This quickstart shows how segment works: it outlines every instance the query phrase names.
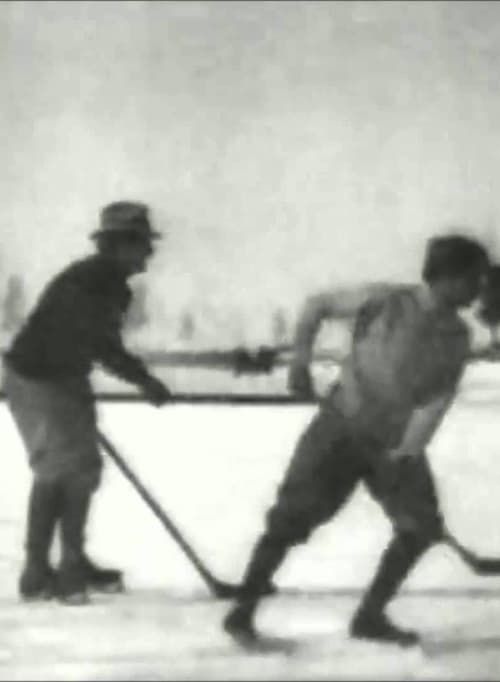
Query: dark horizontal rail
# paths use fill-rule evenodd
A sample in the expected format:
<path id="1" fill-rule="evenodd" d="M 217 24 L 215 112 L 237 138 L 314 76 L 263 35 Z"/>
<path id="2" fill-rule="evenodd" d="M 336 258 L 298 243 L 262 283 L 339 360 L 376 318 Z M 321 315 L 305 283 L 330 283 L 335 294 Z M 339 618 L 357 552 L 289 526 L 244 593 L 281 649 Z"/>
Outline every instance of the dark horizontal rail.
<path id="1" fill-rule="evenodd" d="M 270 394 L 256 394 L 206 393 L 180 393 L 174 395 L 167 404 L 215 404 L 236 405 L 240 404 L 247 405 L 315 405 L 318 401 L 314 399 L 301 399 L 290 395 Z M 93 394 L 98 402 L 137 403 L 147 403 L 146 399 L 140 393 L 100 392 Z M 5 400 L 5 394 L 0 391 L 0 400 Z"/>

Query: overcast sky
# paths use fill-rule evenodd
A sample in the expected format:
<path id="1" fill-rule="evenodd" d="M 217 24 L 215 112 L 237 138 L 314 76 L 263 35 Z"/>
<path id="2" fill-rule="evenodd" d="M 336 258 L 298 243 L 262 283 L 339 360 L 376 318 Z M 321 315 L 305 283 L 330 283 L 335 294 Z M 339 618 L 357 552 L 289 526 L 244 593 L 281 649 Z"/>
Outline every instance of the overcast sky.
<path id="1" fill-rule="evenodd" d="M 87 235 L 95 226 L 100 205 L 120 198 L 136 198 L 149 202 L 158 228 L 169 233 L 152 265 L 150 297 L 154 308 L 174 311 L 185 305 L 225 308 L 238 307 L 249 316 L 279 305 L 291 310 L 309 291 L 338 283 L 374 279 L 411 280 L 418 276 L 424 239 L 457 223 L 492 241 L 500 225 L 498 174 L 500 167 L 500 2 L 225 2 L 0 2 L 0 75 L 3 101 L 0 110 L 3 165 L 0 208 L 2 277 L 10 270 L 23 270 L 32 296 L 54 272 L 90 248 Z"/>

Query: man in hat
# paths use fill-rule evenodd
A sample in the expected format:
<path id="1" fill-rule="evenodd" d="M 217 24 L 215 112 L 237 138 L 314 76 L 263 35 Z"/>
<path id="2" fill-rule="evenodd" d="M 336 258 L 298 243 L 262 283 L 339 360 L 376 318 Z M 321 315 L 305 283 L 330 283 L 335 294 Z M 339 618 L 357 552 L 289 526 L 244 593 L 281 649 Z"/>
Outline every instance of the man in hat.
<path id="1" fill-rule="evenodd" d="M 277 500 L 267 514 L 265 530 L 254 547 L 237 602 L 224 621 L 224 629 L 237 641 L 246 646 L 261 646 L 254 624 L 256 610 L 262 595 L 262 586 L 269 582 L 293 546 L 306 541 L 315 528 L 331 519 L 343 506 L 359 482 L 363 482 L 391 520 L 394 533 L 351 624 L 350 633 L 354 637 L 411 645 L 419 641 L 418 634 L 393 625 L 384 610 L 412 568 L 429 547 L 448 538 L 440 510 L 432 476 L 424 451 L 452 400 L 469 351 L 468 331 L 456 311 L 470 304 L 479 295 L 488 267 L 487 251 L 477 242 L 457 234 L 430 240 L 424 263 L 422 285 L 389 288 L 366 300 L 357 314 L 350 355 L 343 364 L 339 381 L 331 390 L 301 437 L 278 491 Z"/>
<path id="2" fill-rule="evenodd" d="M 26 542 L 26 559 L 19 583 L 20 595 L 26 599 L 43 599 L 55 596 L 65 603 L 79 604 L 88 602 L 88 588 L 115 591 L 121 589 L 121 571 L 96 567 L 84 552 L 84 535 L 91 497 L 99 484 L 102 462 L 97 442 L 96 411 L 89 376 L 96 363 L 122 379 L 138 386 L 148 401 L 160 406 L 169 399 L 169 391 L 161 381 L 151 375 L 141 360 L 126 350 L 121 339 L 121 324 L 131 299 L 131 290 L 126 282 L 130 277 L 145 270 L 148 259 L 153 253 L 153 243 L 160 235 L 152 229 L 146 204 L 121 200 L 104 207 L 100 216 L 100 228 L 90 236 L 96 244 L 96 253 L 71 264 L 48 284 L 4 357 L 4 386 L 8 405 L 28 453 L 33 476 L 28 506 Z M 51 567 L 49 556 L 55 529 L 59 525 L 61 544 L 61 560 L 58 572 Z"/>

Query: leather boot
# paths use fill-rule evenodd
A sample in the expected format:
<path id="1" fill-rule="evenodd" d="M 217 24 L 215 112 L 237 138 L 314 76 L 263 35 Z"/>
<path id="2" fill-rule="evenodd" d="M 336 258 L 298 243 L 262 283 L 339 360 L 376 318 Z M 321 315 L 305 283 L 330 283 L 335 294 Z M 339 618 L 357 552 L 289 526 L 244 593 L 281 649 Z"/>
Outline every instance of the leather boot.
<path id="1" fill-rule="evenodd" d="M 289 548 L 284 544 L 275 542 L 270 536 L 264 535 L 254 549 L 250 562 L 246 571 L 242 586 L 236 604 L 226 617 L 223 624 L 224 630 L 237 641 L 245 646 L 250 645 L 259 639 L 253 623 L 254 614 L 260 599 L 264 597 L 271 583 L 271 578 L 282 562 Z"/>
<path id="2" fill-rule="evenodd" d="M 108 593 L 116 593 L 124 591 L 122 570 L 99 567 L 84 554 L 83 557 L 83 562 L 87 587 L 93 590 Z"/>
<path id="3" fill-rule="evenodd" d="M 412 534 L 407 533 L 395 537 L 384 552 L 376 574 L 362 601 L 351 623 L 350 630 L 351 637 L 397 643 L 403 646 L 408 646 L 418 643 L 419 637 L 416 632 L 402 629 L 390 622 L 384 611 L 385 607 L 397 591 L 399 587 L 411 569 L 430 544 L 426 539 Z"/>
<path id="4" fill-rule="evenodd" d="M 56 481 L 48 481 L 35 479 L 30 492 L 28 506 L 26 544 L 26 561 L 19 582 L 19 591 L 22 598 L 27 600 L 49 599 L 55 594 L 55 572 L 50 565 L 49 556 L 55 529 L 61 510 L 61 497 L 59 485 Z"/>
<path id="5" fill-rule="evenodd" d="M 88 603 L 87 584 L 87 572 L 84 553 L 85 530 L 92 493 L 92 489 L 76 476 L 71 476 L 65 481 L 63 492 L 63 502 L 61 522 L 61 562 L 58 577 L 58 597 L 64 604 L 77 605 Z"/>

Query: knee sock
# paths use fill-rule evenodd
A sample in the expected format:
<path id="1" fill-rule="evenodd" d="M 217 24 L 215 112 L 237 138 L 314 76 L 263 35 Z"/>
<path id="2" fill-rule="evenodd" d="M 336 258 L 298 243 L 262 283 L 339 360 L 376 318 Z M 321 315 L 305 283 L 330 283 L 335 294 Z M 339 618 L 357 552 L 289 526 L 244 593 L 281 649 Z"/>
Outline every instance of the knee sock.
<path id="1" fill-rule="evenodd" d="M 75 476 L 64 482 L 61 527 L 62 565 L 79 563 L 83 560 L 85 536 L 85 530 L 92 493 L 92 489 L 87 485 L 79 481 Z"/>
<path id="2" fill-rule="evenodd" d="M 412 568 L 432 543 L 423 538 L 408 533 L 396 536 L 391 542 L 383 554 L 375 575 L 369 587 L 364 596 L 358 612 L 374 614 L 380 614 L 396 592 Z"/>
<path id="3" fill-rule="evenodd" d="M 34 479 L 30 493 L 28 505 L 26 540 L 25 545 L 29 561 L 45 569 L 49 567 L 49 555 L 56 524 L 60 517 L 61 511 L 61 491 L 57 481 L 40 479 Z"/>

